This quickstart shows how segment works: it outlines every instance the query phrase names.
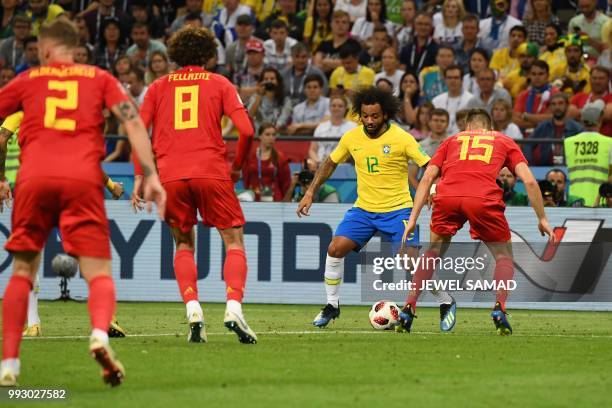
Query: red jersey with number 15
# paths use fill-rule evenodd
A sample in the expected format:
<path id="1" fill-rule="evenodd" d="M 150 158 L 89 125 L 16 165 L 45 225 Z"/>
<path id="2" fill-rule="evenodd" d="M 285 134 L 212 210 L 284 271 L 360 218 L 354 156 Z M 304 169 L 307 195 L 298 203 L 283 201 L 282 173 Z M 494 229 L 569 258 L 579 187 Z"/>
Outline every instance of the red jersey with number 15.
<path id="1" fill-rule="evenodd" d="M 236 89 L 229 80 L 222 76 L 194 66 L 188 66 L 158 79 L 149 87 L 140 110 L 145 125 L 153 128 L 152 143 L 157 163 L 158 170 L 162 183 L 181 179 L 206 178 L 230 180 L 230 170 L 227 160 L 227 154 L 221 131 L 221 120 L 223 115 L 229 116 L 237 110 L 245 109 Z"/>
<path id="2" fill-rule="evenodd" d="M 18 138 L 21 151 L 17 184 L 32 177 L 59 178 L 86 181 L 102 185 L 102 174 L 100 164 L 105 155 L 103 132 L 104 121 L 103 108 L 110 108 L 119 103 L 130 100 L 120 83 L 107 72 L 93 66 L 67 63 L 56 63 L 30 69 L 19 75 L 0 90 L 0 117 L 5 118 L 16 111 L 24 110 L 24 118 L 21 124 Z"/>
<path id="3" fill-rule="evenodd" d="M 436 187 L 436 197 L 450 196 L 477 197 L 487 199 L 502 199 L 502 189 L 497 185 L 496 180 L 501 169 L 506 166 L 513 174 L 517 164 L 527 161 L 515 141 L 502 133 L 493 131 L 463 131 L 449 138 L 442 143 L 428 164 L 434 165 L 441 169 L 441 177 Z"/>

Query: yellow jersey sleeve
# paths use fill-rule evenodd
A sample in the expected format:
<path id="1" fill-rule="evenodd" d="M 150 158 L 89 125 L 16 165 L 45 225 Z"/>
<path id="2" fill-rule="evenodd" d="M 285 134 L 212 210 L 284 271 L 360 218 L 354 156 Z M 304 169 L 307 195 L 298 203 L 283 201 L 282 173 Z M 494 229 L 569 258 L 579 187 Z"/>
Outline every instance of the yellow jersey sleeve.
<path id="1" fill-rule="evenodd" d="M 8 116 L 4 121 L 0 127 L 1 127 L 7 130 L 12 133 L 15 133 L 16 131 L 19 127 L 23 119 L 24 115 L 23 111 L 20 111 Z"/>
<path id="2" fill-rule="evenodd" d="M 430 158 L 412 135 L 408 134 L 407 140 L 405 148 L 405 153 L 408 158 L 415 163 L 420 167 L 422 167 L 430 161 Z"/>
<path id="3" fill-rule="evenodd" d="M 501 49 L 494 51 L 490 64 L 490 68 L 495 70 L 500 71 L 507 65 L 508 59 L 505 54 L 506 50 L 502 49 Z"/>
<path id="4" fill-rule="evenodd" d="M 329 156 L 332 161 L 337 164 L 342 163 L 346 161 L 350 154 L 348 146 L 347 148 L 346 136 L 343 135 L 340 140 L 336 147 Z"/>
<path id="5" fill-rule="evenodd" d="M 359 74 L 360 78 L 359 79 L 361 86 L 370 86 L 374 85 L 375 77 L 376 74 L 375 71 L 368 67 L 364 66 Z"/>

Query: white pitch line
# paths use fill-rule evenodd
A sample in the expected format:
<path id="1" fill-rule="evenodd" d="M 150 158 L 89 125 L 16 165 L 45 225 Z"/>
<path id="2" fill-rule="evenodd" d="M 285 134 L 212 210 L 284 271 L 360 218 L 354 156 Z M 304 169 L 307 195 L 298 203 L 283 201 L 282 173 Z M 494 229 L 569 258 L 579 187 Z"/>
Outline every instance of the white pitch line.
<path id="1" fill-rule="evenodd" d="M 273 331 L 257 332 L 258 335 L 306 335 L 343 334 L 360 335 L 364 334 L 371 335 L 382 335 L 386 331 L 364 330 L 320 330 L 316 331 L 308 330 L 302 331 Z M 511 336 L 514 337 L 547 337 L 570 338 L 612 338 L 612 335 L 598 335 L 594 334 L 590 335 L 568 334 L 522 334 L 518 333 Z M 463 333 L 457 334 L 453 333 L 431 332 L 414 332 L 410 334 L 405 334 L 405 336 L 441 335 L 473 337 L 495 337 L 495 333 Z M 27 340 L 57 340 L 86 339 L 90 336 L 82 335 L 76 336 L 53 336 L 31 337 L 23 337 Z M 128 338 L 151 337 L 184 337 L 183 333 L 157 333 L 155 334 L 133 334 L 125 336 Z M 208 332 L 207 336 L 218 336 L 235 335 L 232 332 Z"/>

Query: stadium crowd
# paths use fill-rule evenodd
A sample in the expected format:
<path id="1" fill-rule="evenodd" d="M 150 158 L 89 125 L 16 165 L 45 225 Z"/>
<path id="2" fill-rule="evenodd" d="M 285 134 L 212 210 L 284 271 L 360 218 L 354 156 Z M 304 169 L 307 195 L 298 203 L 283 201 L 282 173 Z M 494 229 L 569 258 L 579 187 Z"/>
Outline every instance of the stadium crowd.
<path id="1" fill-rule="evenodd" d="M 567 194 L 568 175 L 560 167 L 571 164 L 579 150 L 600 140 L 607 146 L 612 135 L 612 96 L 610 92 L 612 55 L 612 1 L 593 0 L 563 1 L 541 0 L 197 0 L 166 0 L 2 0 L 0 11 L 0 87 L 28 68 L 38 65 L 36 36 L 42 22 L 62 18 L 74 20 L 82 42 L 75 55 L 76 62 L 96 65 L 112 72 L 124 85 L 136 104 L 141 105 L 149 84 L 178 67 L 166 55 L 166 40 L 184 25 L 208 27 L 217 37 L 217 56 L 208 62 L 206 69 L 228 77 L 236 87 L 253 120 L 260 144 L 254 147 L 243 169 L 244 198 L 265 201 L 297 201 L 320 162 L 332 152 L 336 141 L 281 141 L 286 136 L 338 137 L 357 125 L 357 117 L 351 113 L 351 97 L 359 87 L 374 86 L 391 91 L 402 103 L 394 122 L 410 132 L 431 156 L 445 138 L 463 129 L 466 109 L 480 107 L 489 110 L 496 129 L 515 139 L 558 139 L 560 143 L 520 143 L 530 165 L 554 167 L 542 182 L 542 192 L 549 195 L 548 206 L 606 206 L 612 197 L 612 186 L 607 185 L 609 157 L 600 154 L 591 165 L 599 169 L 592 174 L 585 170 L 574 179 L 579 195 Z M 514 175 L 503 170 L 499 179 L 508 205 L 528 205 L 525 195 L 514 191 Z M 108 137 L 106 162 L 130 160 L 129 146 L 125 139 Z M 336 203 L 340 199 L 334 188 L 326 184 L 317 200 Z M 109 114 L 104 133 L 117 136 L 125 132 Z M 587 135 L 582 145 L 569 149 L 567 139 L 576 135 Z M 224 117 L 223 136 L 238 135 L 230 120 Z M 303 162 L 302 171 L 291 175 L 288 162 Z M 418 180 L 417 168 L 411 178 Z"/>

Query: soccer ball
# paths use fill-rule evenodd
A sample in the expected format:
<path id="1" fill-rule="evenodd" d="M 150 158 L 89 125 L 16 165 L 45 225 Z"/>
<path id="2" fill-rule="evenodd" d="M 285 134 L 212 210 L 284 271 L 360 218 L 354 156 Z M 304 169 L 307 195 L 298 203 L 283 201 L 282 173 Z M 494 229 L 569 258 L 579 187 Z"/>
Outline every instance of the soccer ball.
<path id="1" fill-rule="evenodd" d="M 73 257 L 65 254 L 57 254 L 53 259 L 51 265 L 52 269 L 58 276 L 67 278 L 71 278 L 75 276 L 77 272 L 78 268 L 78 264 L 77 259 Z"/>
<path id="2" fill-rule="evenodd" d="M 372 307 L 369 313 L 369 319 L 373 328 L 379 330 L 385 330 L 393 328 L 399 319 L 400 308 L 392 301 L 383 300 L 375 303 Z"/>

